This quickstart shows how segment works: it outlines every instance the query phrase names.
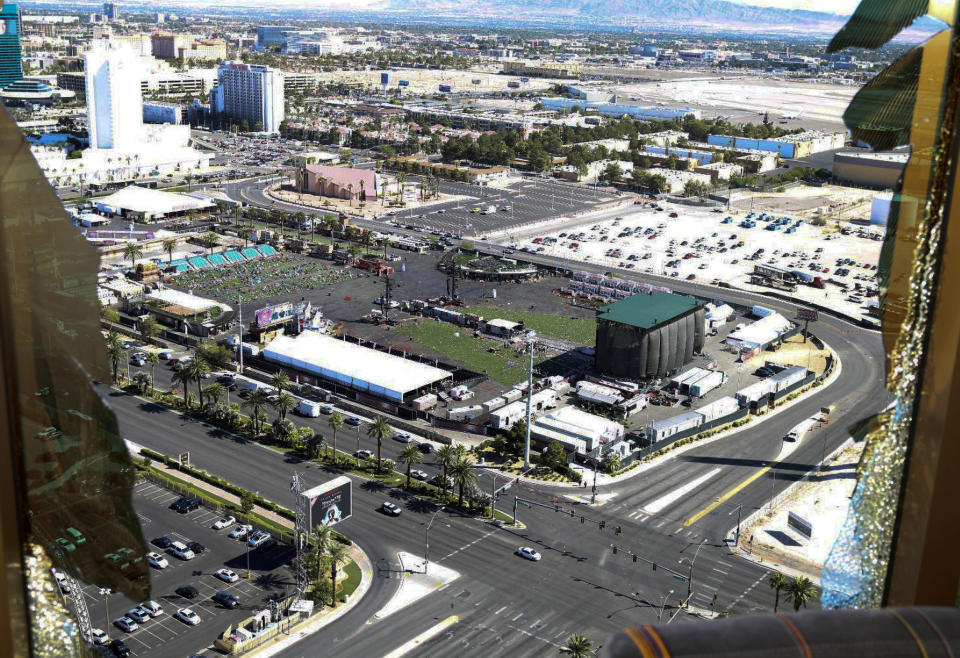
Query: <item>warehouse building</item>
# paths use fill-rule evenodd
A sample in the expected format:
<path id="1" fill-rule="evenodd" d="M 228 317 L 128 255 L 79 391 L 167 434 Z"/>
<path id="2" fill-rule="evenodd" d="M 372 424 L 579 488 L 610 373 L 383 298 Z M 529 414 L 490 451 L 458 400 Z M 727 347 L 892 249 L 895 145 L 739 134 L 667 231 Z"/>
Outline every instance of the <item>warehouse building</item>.
<path id="1" fill-rule="evenodd" d="M 694 355 L 702 352 L 705 336 L 705 301 L 693 297 L 654 291 L 650 293 L 639 293 L 608 306 L 601 308 L 597 316 L 596 347 L 596 367 L 599 372 L 612 377 L 638 380 L 667 376 L 691 361 Z"/>
<path id="2" fill-rule="evenodd" d="M 297 337 L 279 336 L 269 343 L 262 353 L 266 360 L 369 394 L 399 403 L 419 397 L 430 387 L 453 376 L 448 371 L 318 333 L 306 332 Z"/>
<path id="3" fill-rule="evenodd" d="M 624 427 L 619 423 L 569 406 L 565 406 L 545 414 L 531 424 L 531 437 L 543 444 L 548 444 L 554 441 L 560 442 L 568 452 L 590 453 L 601 445 L 614 444 L 624 437 Z"/>
<path id="4" fill-rule="evenodd" d="M 881 189 L 895 189 L 909 158 L 909 153 L 881 153 L 863 152 L 861 153 L 835 153 L 832 172 L 837 182 Z"/>

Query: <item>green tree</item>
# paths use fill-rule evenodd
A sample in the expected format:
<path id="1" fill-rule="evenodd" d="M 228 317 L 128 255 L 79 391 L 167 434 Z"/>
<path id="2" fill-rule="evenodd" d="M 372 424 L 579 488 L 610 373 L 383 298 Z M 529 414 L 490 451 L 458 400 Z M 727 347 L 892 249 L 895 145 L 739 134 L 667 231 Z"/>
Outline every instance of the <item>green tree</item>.
<path id="1" fill-rule="evenodd" d="M 160 360 L 159 353 L 152 351 L 148 351 L 145 357 L 145 363 L 150 366 L 151 376 L 151 392 L 155 391 L 155 367 L 159 364 Z"/>
<path id="2" fill-rule="evenodd" d="M 458 454 L 452 445 L 442 445 L 437 452 L 437 462 L 440 466 L 442 470 L 441 489 L 445 499 L 446 493 L 448 473 L 449 469 L 455 464 L 458 458 Z"/>
<path id="3" fill-rule="evenodd" d="M 603 470 L 607 473 L 614 473 L 621 468 L 622 460 L 619 454 L 615 453 L 610 453 L 603 461 Z"/>
<path id="4" fill-rule="evenodd" d="M 213 249 L 219 245 L 220 241 L 220 237 L 215 233 L 211 231 L 205 234 L 201 239 L 202 243 L 207 247 L 210 253 L 212 253 Z"/>
<path id="5" fill-rule="evenodd" d="M 330 577 L 333 593 L 332 602 L 333 600 L 333 607 L 337 607 L 337 597 L 336 593 L 337 577 L 337 572 L 340 566 L 346 563 L 349 559 L 348 553 L 346 547 L 338 543 L 334 543 L 327 549 L 327 557 L 329 561 Z"/>
<path id="6" fill-rule="evenodd" d="M 768 581 L 769 587 L 775 591 L 775 598 L 774 613 L 778 612 L 780 594 L 783 589 L 787 588 L 790 582 L 788 578 L 781 573 L 775 572 Z"/>
<path id="7" fill-rule="evenodd" d="M 282 391 L 277 396 L 275 400 L 271 403 L 274 409 L 276 410 L 281 421 L 285 420 L 288 412 L 294 409 L 297 405 L 297 400 L 293 395 L 286 391 Z"/>
<path id="8" fill-rule="evenodd" d="M 344 425 L 344 420 L 342 416 L 338 411 L 334 411 L 328 418 L 328 423 L 332 431 L 332 450 L 334 463 L 339 463 L 339 455 L 337 451 L 337 432 Z"/>
<path id="9" fill-rule="evenodd" d="M 540 463 L 545 466 L 551 469 L 556 469 L 566 464 L 566 453 L 562 445 L 559 441 L 551 441 L 546 450 L 540 457 Z"/>
<path id="10" fill-rule="evenodd" d="M 198 401 L 201 408 L 204 406 L 204 396 L 203 379 L 209 375 L 211 371 L 209 363 L 202 356 L 197 356 L 187 364 L 186 369 L 191 378 L 196 382 L 198 393 Z"/>
<path id="11" fill-rule="evenodd" d="M 798 612 L 801 607 L 806 607 L 808 602 L 815 599 L 817 595 L 817 589 L 810 579 L 804 576 L 799 576 L 790 580 L 786 587 L 786 599 L 793 603 L 794 610 Z"/>
<path id="12" fill-rule="evenodd" d="M 173 373 L 172 378 L 173 381 L 181 385 L 184 401 L 185 408 L 189 410 L 188 386 L 193 381 L 190 372 L 185 366 L 181 366 Z"/>
<path id="13" fill-rule="evenodd" d="M 271 424 L 270 433 L 270 437 L 272 441 L 286 448 L 292 447 L 294 441 L 296 437 L 296 429 L 292 422 L 288 420 L 278 418 Z"/>
<path id="14" fill-rule="evenodd" d="M 204 393 L 207 399 L 207 403 L 210 407 L 214 407 L 220 403 L 225 398 L 227 390 L 222 384 L 215 382 L 206 387 Z"/>
<path id="15" fill-rule="evenodd" d="M 318 525 L 313 528 L 310 541 L 313 545 L 315 553 L 317 566 L 317 571 L 315 581 L 319 581 L 321 577 L 321 569 L 322 567 L 321 558 L 329 549 L 333 541 L 332 527 L 324 525 Z"/>
<path id="16" fill-rule="evenodd" d="M 243 489 L 239 497 L 239 504 L 241 512 L 248 517 L 255 507 L 256 501 L 255 495 L 251 492 Z"/>
<path id="17" fill-rule="evenodd" d="M 410 487 L 411 472 L 412 466 L 423 462 L 423 455 L 415 443 L 408 443 L 401 452 L 398 458 L 399 462 L 406 465 L 406 487 Z"/>
<path id="18" fill-rule="evenodd" d="M 244 407 L 249 409 L 253 426 L 253 432 L 255 437 L 259 435 L 260 423 L 260 417 L 264 409 L 268 403 L 265 395 L 262 390 L 257 389 L 250 392 L 247 396 L 243 404 Z"/>
<path id="19" fill-rule="evenodd" d="M 140 323 L 139 332 L 144 341 L 146 342 L 155 337 L 160 333 L 161 329 L 156 319 L 153 315 L 149 315 Z"/>
<path id="20" fill-rule="evenodd" d="M 596 654 L 591 640 L 584 635 L 580 634 L 573 634 L 567 640 L 564 650 L 571 658 L 592 658 Z"/>
<path id="21" fill-rule="evenodd" d="M 108 322 L 115 323 L 113 324 L 119 323 L 120 319 L 119 312 L 111 307 L 104 307 L 102 314 L 103 319 Z"/>
<path id="22" fill-rule="evenodd" d="M 451 469 L 451 476 L 458 487 L 458 506 L 462 507 L 463 503 L 464 488 L 468 485 L 472 485 L 476 484 L 477 478 L 477 474 L 473 466 L 468 460 L 461 458 L 454 463 Z"/>
<path id="23" fill-rule="evenodd" d="M 283 392 L 289 390 L 291 381 L 288 375 L 280 370 L 272 374 L 270 378 L 270 383 L 272 387 L 276 389 L 278 394 Z"/>
<path id="24" fill-rule="evenodd" d="M 126 357 L 126 352 L 121 344 L 115 343 L 107 347 L 109 360 L 110 360 L 112 368 L 113 382 L 117 383 L 119 376 L 119 366 L 121 362 Z"/>
<path id="25" fill-rule="evenodd" d="M 139 244 L 135 242 L 128 242 L 124 245 L 122 253 L 124 258 L 130 259 L 132 269 L 135 265 L 136 259 L 143 257 L 143 247 Z"/>
<path id="26" fill-rule="evenodd" d="M 368 436 L 376 440 L 377 444 L 377 469 L 382 471 L 382 445 L 383 439 L 389 436 L 393 431 L 386 419 L 382 416 L 378 415 L 373 420 L 366 428 L 366 432 Z"/>

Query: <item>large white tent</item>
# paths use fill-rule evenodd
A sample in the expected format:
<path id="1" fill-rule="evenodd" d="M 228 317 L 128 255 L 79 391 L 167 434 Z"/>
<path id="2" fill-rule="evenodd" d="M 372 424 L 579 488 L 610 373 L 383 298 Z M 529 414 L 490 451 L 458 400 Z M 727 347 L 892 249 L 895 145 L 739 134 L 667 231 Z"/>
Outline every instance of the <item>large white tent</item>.
<path id="1" fill-rule="evenodd" d="M 296 337 L 280 336 L 269 343 L 262 353 L 265 359 L 348 386 L 352 388 L 398 402 L 402 402 L 406 394 L 453 376 L 450 372 L 321 334 L 309 332 Z"/>

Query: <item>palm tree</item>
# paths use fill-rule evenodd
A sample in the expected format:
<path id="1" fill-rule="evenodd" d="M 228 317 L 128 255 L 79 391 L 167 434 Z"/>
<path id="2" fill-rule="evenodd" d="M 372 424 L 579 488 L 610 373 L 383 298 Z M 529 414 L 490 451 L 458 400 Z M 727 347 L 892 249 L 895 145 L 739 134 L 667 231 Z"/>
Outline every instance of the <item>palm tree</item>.
<path id="1" fill-rule="evenodd" d="M 776 572 L 771 577 L 768 582 L 771 589 L 775 589 L 775 601 L 774 612 L 778 612 L 779 602 L 779 598 L 781 590 L 787 588 L 790 582 L 782 573 Z"/>
<path id="2" fill-rule="evenodd" d="M 317 574 L 315 580 L 319 581 L 321 574 L 321 556 L 329 550 L 333 539 L 332 530 L 330 526 L 318 525 L 314 527 L 311 538 L 314 544 L 317 567 Z"/>
<path id="3" fill-rule="evenodd" d="M 334 543 L 327 549 L 327 557 L 329 561 L 330 573 L 332 588 L 332 607 L 336 607 L 337 603 L 336 585 L 337 573 L 339 566 L 343 564 L 349 559 L 346 547 L 338 543 Z"/>
<path id="4" fill-rule="evenodd" d="M 344 422 L 342 415 L 339 412 L 335 411 L 328 417 L 328 423 L 332 431 L 332 447 L 334 464 L 339 462 L 339 457 L 337 451 L 337 431 L 343 426 Z"/>
<path id="5" fill-rule="evenodd" d="M 451 475 L 459 490 L 458 502 L 458 506 L 462 507 L 463 502 L 464 490 L 467 485 L 475 484 L 477 479 L 476 471 L 470 462 L 463 458 L 461 458 L 454 463 L 451 470 Z"/>
<path id="6" fill-rule="evenodd" d="M 221 383 L 214 382 L 207 387 L 204 391 L 209 405 L 214 407 L 226 396 L 226 389 Z"/>
<path id="7" fill-rule="evenodd" d="M 437 452 L 437 461 L 442 469 L 441 489 L 444 496 L 446 495 L 446 491 L 448 471 L 453 464 L 456 463 L 458 455 L 455 448 L 451 445 L 442 445 Z"/>
<path id="8" fill-rule="evenodd" d="M 363 202 L 365 201 L 365 182 L 362 178 L 359 182 L 360 192 L 360 201 Z"/>
<path id="9" fill-rule="evenodd" d="M 284 391 L 277 395 L 276 399 L 271 404 L 277 412 L 280 420 L 282 421 L 286 419 L 286 414 L 297 406 L 297 400 L 291 393 Z"/>
<path id="10" fill-rule="evenodd" d="M 253 426 L 254 436 L 259 435 L 259 421 L 262 411 L 267 404 L 266 396 L 259 388 L 250 392 L 243 404 L 243 406 L 250 409 Z"/>
<path id="11" fill-rule="evenodd" d="M 209 363 L 203 358 L 198 356 L 187 365 L 186 369 L 196 383 L 198 390 L 198 401 L 201 408 L 204 406 L 204 391 L 202 383 L 204 377 L 210 374 L 211 370 Z"/>
<path id="12" fill-rule="evenodd" d="M 136 259 L 143 257 L 143 247 L 135 242 L 129 242 L 124 245 L 123 252 L 123 257 L 131 259 L 131 267 L 135 266 Z"/>
<path id="13" fill-rule="evenodd" d="M 792 602 L 795 611 L 798 612 L 801 607 L 806 607 L 806 604 L 817 596 L 817 590 L 815 585 L 806 576 L 799 576 L 791 580 L 786 587 L 786 599 Z"/>
<path id="14" fill-rule="evenodd" d="M 243 227 L 238 230 L 238 237 L 244 240 L 244 248 L 248 247 L 248 242 L 252 234 L 252 230 L 247 227 Z"/>
<path id="15" fill-rule="evenodd" d="M 413 464 L 418 464 L 423 462 L 423 455 L 416 444 L 409 442 L 399 455 L 398 462 L 406 464 L 406 487 L 410 487 L 411 470 Z"/>
<path id="16" fill-rule="evenodd" d="M 276 389 L 278 394 L 290 389 L 291 380 L 288 375 L 280 370 L 272 374 L 270 380 L 271 386 Z"/>
<path id="17" fill-rule="evenodd" d="M 571 658 L 590 658 L 596 655 L 592 645 L 592 641 L 584 635 L 578 633 L 570 636 L 567 640 L 565 649 Z"/>
<path id="18" fill-rule="evenodd" d="M 119 371 L 119 365 L 126 353 L 122 345 L 117 341 L 109 344 L 107 349 L 112 368 L 113 382 L 117 384 Z"/>
<path id="19" fill-rule="evenodd" d="M 159 353 L 151 351 L 146 354 L 145 361 L 150 367 L 151 371 L 151 391 L 155 391 L 155 366 L 160 363 Z"/>
<path id="20" fill-rule="evenodd" d="M 185 407 L 189 410 L 188 391 L 188 384 L 193 381 L 193 379 L 187 367 L 184 366 L 177 369 L 172 376 L 173 381 L 181 384 L 184 400 Z"/>
<path id="21" fill-rule="evenodd" d="M 391 434 L 392 429 L 385 418 L 378 415 L 373 420 L 367 427 L 366 432 L 370 438 L 374 438 L 377 442 L 377 467 L 378 471 L 382 469 L 382 440 Z"/>
<path id="22" fill-rule="evenodd" d="M 218 245 L 220 240 L 219 236 L 215 233 L 211 231 L 204 235 L 202 239 L 204 243 L 208 248 L 211 255 L 213 250 Z"/>
<path id="23" fill-rule="evenodd" d="M 168 257 L 168 263 L 172 261 L 172 253 L 176 248 L 177 244 L 177 240 L 173 238 L 169 238 L 162 241 L 162 246 L 163 250 L 167 253 Z"/>

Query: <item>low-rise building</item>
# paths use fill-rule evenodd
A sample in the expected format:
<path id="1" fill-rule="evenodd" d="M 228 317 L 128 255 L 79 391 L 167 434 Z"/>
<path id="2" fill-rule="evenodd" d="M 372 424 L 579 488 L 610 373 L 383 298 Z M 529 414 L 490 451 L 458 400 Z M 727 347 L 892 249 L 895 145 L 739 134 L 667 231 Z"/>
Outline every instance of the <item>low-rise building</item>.
<path id="1" fill-rule="evenodd" d="M 554 441 L 560 442 L 568 452 L 574 452 L 585 454 L 592 452 L 601 445 L 616 442 L 624 437 L 624 427 L 620 423 L 581 410 L 571 406 L 565 406 L 549 412 L 538 418 L 531 424 L 531 439 L 536 439 L 539 443 L 548 444 Z"/>

